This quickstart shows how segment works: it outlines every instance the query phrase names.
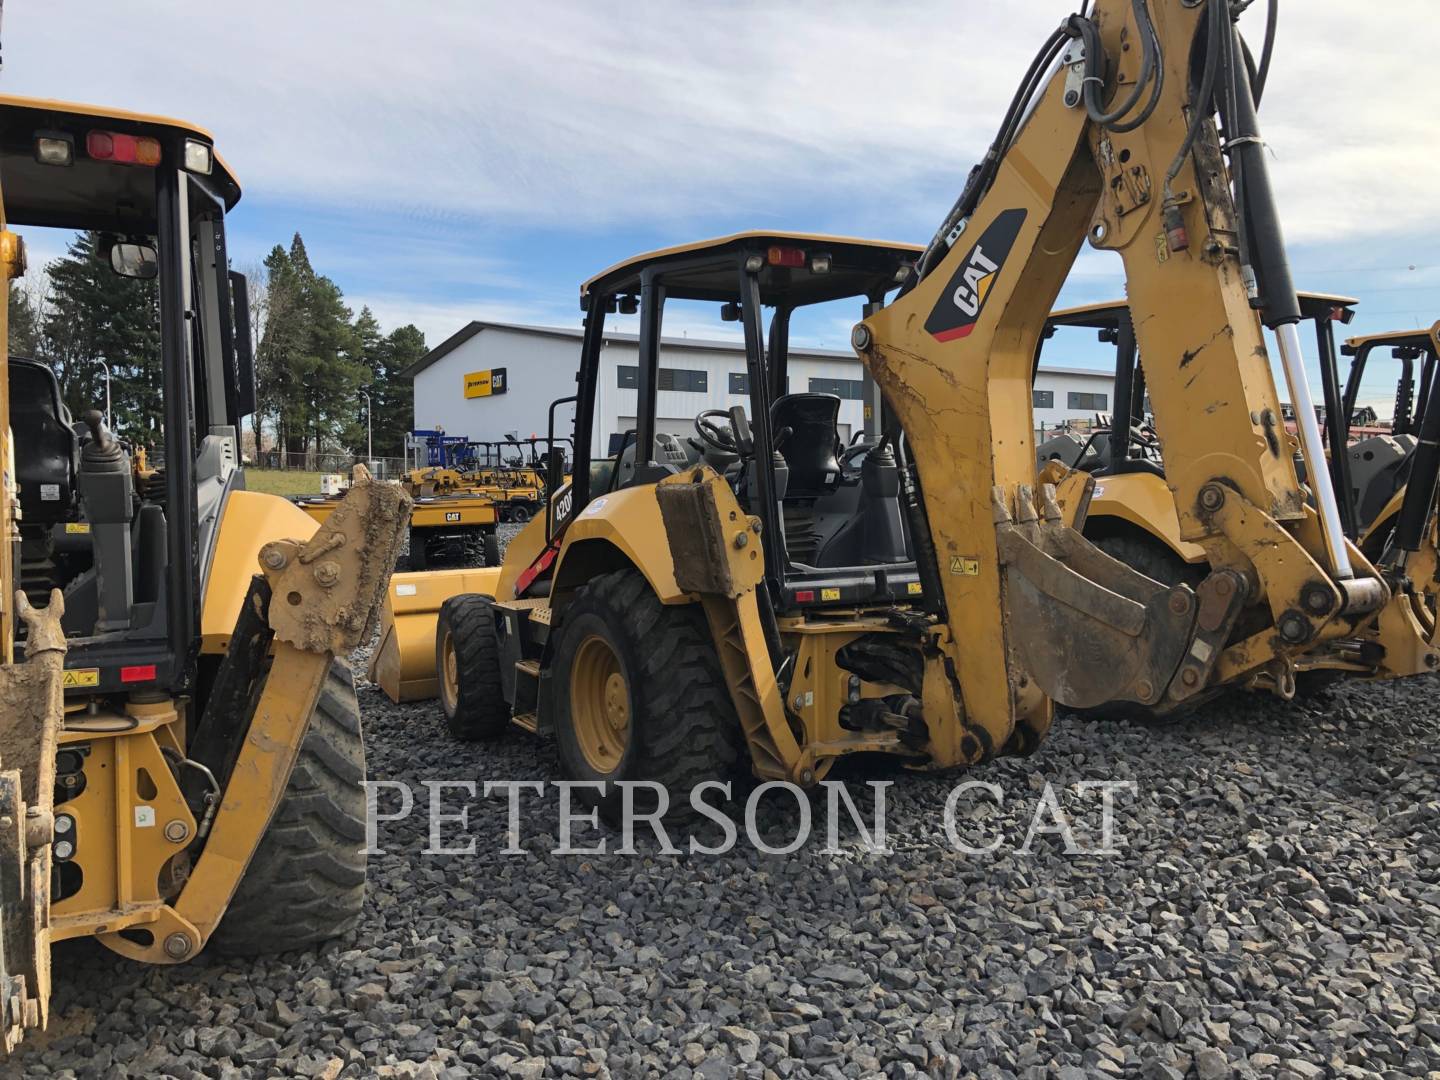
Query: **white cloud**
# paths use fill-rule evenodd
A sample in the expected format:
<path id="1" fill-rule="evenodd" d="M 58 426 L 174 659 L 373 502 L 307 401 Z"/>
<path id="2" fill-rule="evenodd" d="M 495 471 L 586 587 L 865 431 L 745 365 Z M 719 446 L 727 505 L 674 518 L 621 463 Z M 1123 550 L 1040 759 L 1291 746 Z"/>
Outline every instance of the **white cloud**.
<path id="1" fill-rule="evenodd" d="M 489 220 L 591 228 L 626 221 L 685 230 L 690 219 L 735 213 L 753 222 L 813 201 L 852 206 L 859 231 L 898 229 L 913 237 L 925 231 L 992 133 L 1008 97 L 1038 43 L 1069 7 L 1052 0 L 983 5 L 945 0 L 881 7 L 857 3 L 614 6 L 583 3 L 405 5 L 369 0 L 201 6 L 170 0 L 88 5 L 73 1 L 18 6 L 7 21 L 7 91 L 92 99 L 185 115 L 210 126 L 245 182 L 270 197 L 442 228 Z M 1289 231 L 1298 240 L 1427 227 L 1437 170 L 1435 155 L 1416 152 L 1440 140 L 1427 35 L 1395 29 L 1426 26 L 1432 5 L 1424 0 L 1388 0 L 1384 18 L 1360 18 L 1349 0 L 1315 0 L 1284 21 L 1264 120 Z M 1258 34 L 1260 6 L 1245 20 Z"/>

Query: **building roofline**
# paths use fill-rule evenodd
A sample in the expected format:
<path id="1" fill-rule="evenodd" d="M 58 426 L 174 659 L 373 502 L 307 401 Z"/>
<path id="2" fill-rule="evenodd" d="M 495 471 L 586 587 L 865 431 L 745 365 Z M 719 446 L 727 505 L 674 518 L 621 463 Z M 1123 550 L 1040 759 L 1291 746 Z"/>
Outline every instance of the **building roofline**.
<path id="1" fill-rule="evenodd" d="M 412 379 L 486 329 L 492 329 L 538 336 L 555 337 L 578 341 L 583 340 L 584 332 L 581 328 L 539 326 L 486 320 L 473 320 L 399 374 L 403 378 Z M 662 336 L 661 347 L 702 351 L 727 351 L 744 350 L 743 340 L 708 339 Z M 790 357 L 859 362 L 852 350 L 835 350 L 793 345 L 789 350 Z M 1042 363 L 1039 370 L 1048 374 L 1113 377 L 1113 372 L 1106 369 L 1053 366 Z M 605 333 L 605 340 L 631 344 L 638 343 L 638 335 L 624 332 Z"/>

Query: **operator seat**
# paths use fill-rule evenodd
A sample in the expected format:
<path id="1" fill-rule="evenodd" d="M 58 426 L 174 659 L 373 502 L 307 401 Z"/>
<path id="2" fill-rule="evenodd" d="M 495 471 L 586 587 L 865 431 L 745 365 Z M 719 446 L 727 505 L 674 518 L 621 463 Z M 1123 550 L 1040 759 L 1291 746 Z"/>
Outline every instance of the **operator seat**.
<path id="1" fill-rule="evenodd" d="M 9 361 L 9 386 L 11 419 L 22 520 L 25 525 L 50 525 L 71 519 L 75 499 L 77 458 L 77 440 L 61 397 L 58 380 L 48 365 L 27 358 L 12 356 Z"/>
<path id="2" fill-rule="evenodd" d="M 841 400 L 837 395 L 823 393 L 799 393 L 780 396 L 771 406 L 771 427 L 777 438 L 786 427 L 790 433 L 776 447 L 785 460 L 789 473 L 785 501 L 820 498 L 834 493 L 840 482 L 839 439 L 837 423 Z"/>

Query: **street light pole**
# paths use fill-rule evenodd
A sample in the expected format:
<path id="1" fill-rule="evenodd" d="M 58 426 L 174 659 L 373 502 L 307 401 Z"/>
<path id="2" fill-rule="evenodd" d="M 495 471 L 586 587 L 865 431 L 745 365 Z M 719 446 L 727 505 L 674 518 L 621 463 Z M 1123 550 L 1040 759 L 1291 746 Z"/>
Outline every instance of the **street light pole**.
<path id="1" fill-rule="evenodd" d="M 370 393 L 360 389 L 359 394 L 365 399 L 367 407 L 367 469 L 373 461 L 373 408 Z"/>

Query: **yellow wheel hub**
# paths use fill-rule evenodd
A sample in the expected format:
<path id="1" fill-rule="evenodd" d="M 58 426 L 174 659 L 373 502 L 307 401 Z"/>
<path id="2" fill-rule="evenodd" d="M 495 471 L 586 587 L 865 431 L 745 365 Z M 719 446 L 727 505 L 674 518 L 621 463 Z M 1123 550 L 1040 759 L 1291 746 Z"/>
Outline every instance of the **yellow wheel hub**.
<path id="1" fill-rule="evenodd" d="M 570 711 L 573 728 L 580 749 L 587 762 L 597 773 L 608 774 L 618 769 L 628 743 L 630 732 L 630 702 L 626 680 L 618 657 L 608 641 L 598 635 L 592 635 L 582 641 L 576 653 L 570 676 Z"/>
<path id="2" fill-rule="evenodd" d="M 448 710 L 453 709 L 458 699 L 458 664 L 453 635 L 448 629 L 444 635 L 442 643 L 441 690 L 444 705 Z"/>

